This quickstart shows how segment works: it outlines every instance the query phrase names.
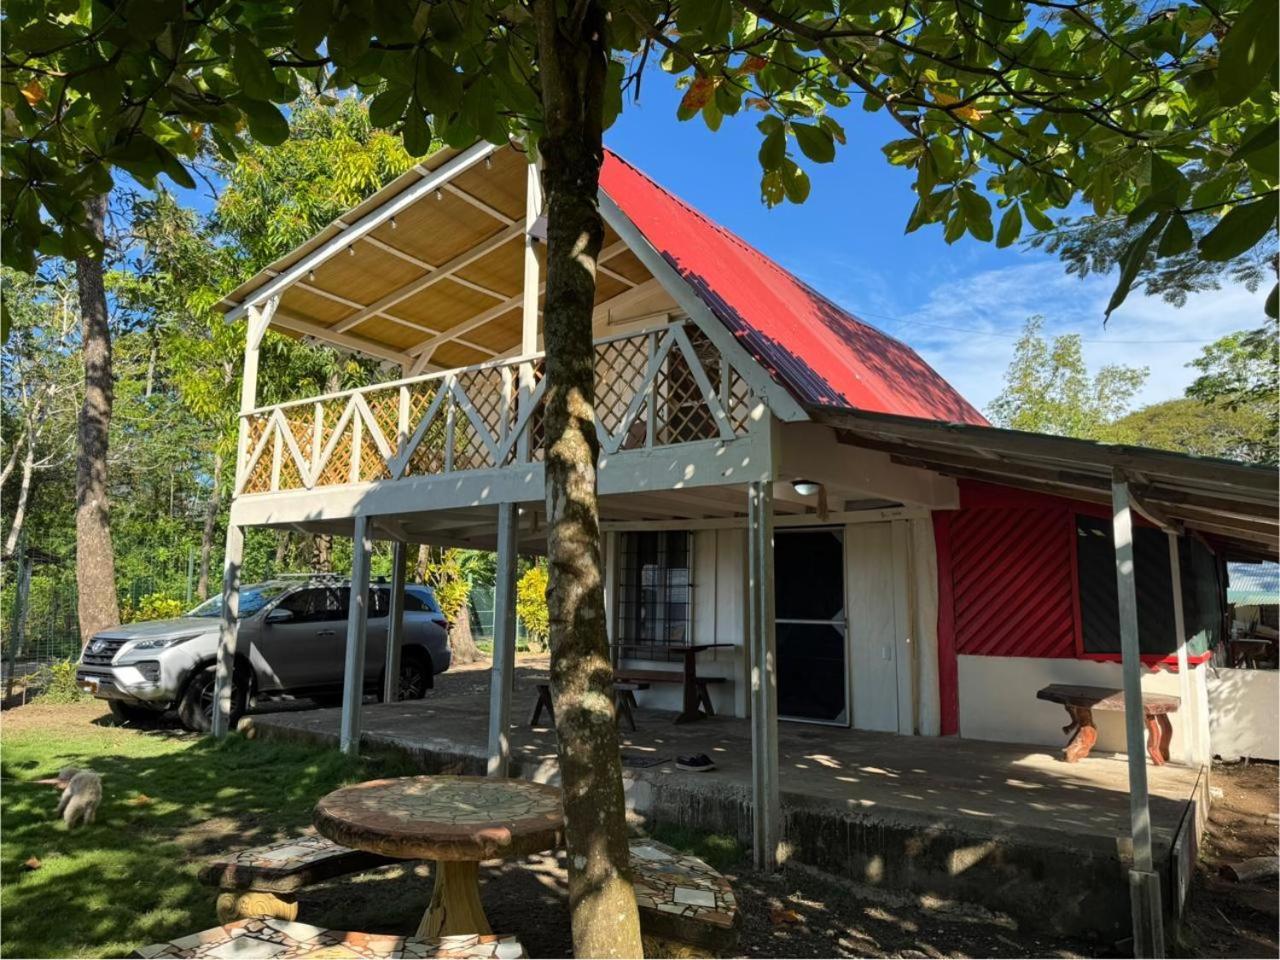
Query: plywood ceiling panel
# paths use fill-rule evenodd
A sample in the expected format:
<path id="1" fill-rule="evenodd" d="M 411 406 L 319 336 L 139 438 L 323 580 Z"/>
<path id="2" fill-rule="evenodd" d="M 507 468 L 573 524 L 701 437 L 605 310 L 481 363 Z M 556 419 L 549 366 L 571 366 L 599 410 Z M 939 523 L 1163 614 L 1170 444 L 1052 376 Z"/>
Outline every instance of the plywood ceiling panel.
<path id="1" fill-rule="evenodd" d="M 469 366 L 491 360 L 490 356 L 480 351 L 452 342 L 439 345 L 432 357 L 432 364 L 437 367 L 450 368 Z"/>
<path id="2" fill-rule="evenodd" d="M 604 274 L 598 274 L 597 279 L 597 285 L 594 303 L 597 305 L 631 288 L 617 280 Z"/>
<path id="3" fill-rule="evenodd" d="M 352 312 L 350 307 L 302 289 L 296 285 L 287 289 L 281 297 L 281 309 L 300 318 L 310 320 L 324 326 L 328 326 Z"/>
<path id="4" fill-rule="evenodd" d="M 524 244 L 523 237 L 517 236 L 481 259 L 457 271 L 457 275 L 464 279 L 481 285 L 507 296 L 513 296 L 522 288 L 523 278 L 523 258 Z"/>
<path id="5" fill-rule="evenodd" d="M 453 181 L 455 186 L 514 219 L 524 216 L 527 169 L 527 164 L 523 156 L 512 149 L 508 148 L 494 153 L 490 170 L 481 164 L 466 171 Z"/>
<path id="6" fill-rule="evenodd" d="M 620 274 L 637 283 L 646 282 L 651 276 L 648 270 L 634 253 L 628 249 L 610 258 L 605 264 L 610 270 Z"/>
<path id="7" fill-rule="evenodd" d="M 350 248 L 355 251 L 354 255 L 340 254 L 315 269 L 315 279 L 306 281 L 317 287 L 359 303 L 368 304 L 414 280 L 423 273 L 421 268 L 391 255 L 369 244 L 357 243 Z"/>
<path id="8" fill-rule="evenodd" d="M 520 310 L 514 310 L 493 321 L 465 334 L 464 339 L 500 353 L 518 349 L 521 341 L 522 323 L 522 314 Z"/>
<path id="9" fill-rule="evenodd" d="M 396 227 L 392 227 L 389 220 L 371 233 L 374 237 L 429 263 L 440 265 L 505 228 L 503 224 L 481 213 L 463 200 L 443 190 L 438 201 L 435 194 L 424 197 L 396 216 Z"/>
<path id="10" fill-rule="evenodd" d="M 347 332 L 402 350 L 421 342 L 431 336 L 427 332 L 413 329 L 380 317 L 371 317 Z"/>
<path id="11" fill-rule="evenodd" d="M 388 308 L 386 312 L 394 316 L 417 322 L 436 330 L 442 330 L 470 318 L 491 308 L 498 302 L 493 298 L 456 283 L 446 278 L 405 300 Z"/>

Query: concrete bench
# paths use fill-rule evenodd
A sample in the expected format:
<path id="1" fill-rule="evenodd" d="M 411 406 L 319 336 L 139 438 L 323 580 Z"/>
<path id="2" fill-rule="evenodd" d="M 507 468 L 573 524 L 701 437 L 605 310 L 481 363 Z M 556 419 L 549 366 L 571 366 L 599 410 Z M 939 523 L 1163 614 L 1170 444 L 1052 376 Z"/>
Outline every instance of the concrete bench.
<path id="1" fill-rule="evenodd" d="M 1064 705 L 1071 721 L 1063 729 L 1064 734 L 1072 734 L 1064 750 L 1065 762 L 1074 763 L 1088 756 L 1097 739 L 1097 733 L 1092 714 L 1093 710 L 1125 711 L 1124 693 L 1120 689 L 1083 685 L 1051 684 L 1037 691 L 1037 699 Z M 1144 693 L 1142 697 L 1144 720 L 1148 730 L 1148 752 L 1154 765 L 1162 765 L 1168 761 L 1172 729 L 1168 714 L 1177 711 L 1180 705 L 1180 697 L 1166 694 Z"/>
<path id="2" fill-rule="evenodd" d="M 319 836 L 300 836 L 242 851 L 210 861 L 199 870 L 198 877 L 201 882 L 218 888 L 217 917 L 223 923 L 250 918 L 292 920 L 297 918 L 296 892 L 305 887 L 335 877 L 370 869 L 398 861 L 393 858 L 351 849 Z"/>
<path id="3" fill-rule="evenodd" d="M 131 956 L 142 958 L 209 958 L 233 957 L 255 960 L 285 956 L 289 958 L 326 957 L 377 958 L 381 960 L 428 960 L 432 958 L 485 958 L 491 960 L 527 957 L 517 937 L 497 935 L 466 935 L 424 938 L 335 930 L 277 919 L 245 919 L 172 940 L 139 948 Z"/>
<path id="4" fill-rule="evenodd" d="M 740 920 L 736 899 L 728 882 L 723 876 L 699 858 L 683 854 L 666 845 L 647 839 L 635 839 L 629 843 L 645 958 L 733 956 L 737 942 Z"/>

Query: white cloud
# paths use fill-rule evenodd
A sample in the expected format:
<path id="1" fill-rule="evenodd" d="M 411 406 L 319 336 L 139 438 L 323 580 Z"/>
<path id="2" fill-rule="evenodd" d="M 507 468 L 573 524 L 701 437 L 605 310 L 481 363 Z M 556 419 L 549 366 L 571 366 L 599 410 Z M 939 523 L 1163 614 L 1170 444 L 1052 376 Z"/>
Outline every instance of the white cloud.
<path id="1" fill-rule="evenodd" d="M 805 279 L 862 317 L 911 345 L 971 402 L 982 409 L 999 393 L 1016 338 L 1028 316 L 1043 315 L 1046 335 L 1080 333 L 1090 370 L 1109 363 L 1149 367 L 1150 375 L 1135 403 L 1141 405 L 1181 396 L 1195 374 L 1185 366 L 1208 343 L 1229 332 L 1260 325 L 1265 291 L 1252 294 L 1239 285 L 1192 296 L 1183 308 L 1175 308 L 1162 300 L 1133 294 L 1103 328 L 1102 317 L 1115 282 L 1112 276 L 1092 276 L 1083 281 L 1066 274 L 1058 261 L 1028 253 L 1015 265 L 959 276 L 950 268 L 934 274 L 927 287 L 920 276 L 885 278 L 882 274 L 847 264 L 824 264 Z"/>

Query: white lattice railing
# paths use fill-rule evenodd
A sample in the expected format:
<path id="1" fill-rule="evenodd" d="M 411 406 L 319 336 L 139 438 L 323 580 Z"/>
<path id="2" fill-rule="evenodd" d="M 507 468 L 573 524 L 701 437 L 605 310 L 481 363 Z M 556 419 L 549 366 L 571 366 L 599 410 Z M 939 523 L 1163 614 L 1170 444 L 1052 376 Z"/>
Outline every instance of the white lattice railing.
<path id="1" fill-rule="evenodd" d="M 237 474 L 237 493 L 243 495 L 318 488 L 496 468 L 543 459 L 543 357 L 537 355 L 413 378 L 260 409 L 245 414 L 247 442 Z M 747 431 L 755 401 L 745 380 L 706 335 L 690 322 L 596 341 L 597 432 L 604 452 L 610 454 L 706 440 L 731 439 Z"/>

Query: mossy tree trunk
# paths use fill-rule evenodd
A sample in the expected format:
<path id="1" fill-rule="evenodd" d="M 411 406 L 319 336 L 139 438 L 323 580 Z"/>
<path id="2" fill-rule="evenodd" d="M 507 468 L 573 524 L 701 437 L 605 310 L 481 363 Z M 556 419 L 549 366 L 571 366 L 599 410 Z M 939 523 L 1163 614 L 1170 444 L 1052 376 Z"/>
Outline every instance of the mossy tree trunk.
<path id="1" fill-rule="evenodd" d="M 112 349 L 104 281 L 104 259 L 84 256 L 76 260 L 78 296 L 81 316 L 84 393 L 77 426 L 76 499 L 76 569 L 79 629 L 82 641 L 87 641 L 93 634 L 120 623 L 115 578 L 108 495 L 108 443 L 113 404 Z M 88 202 L 89 228 L 100 241 L 104 239 L 107 198 L 104 194 Z"/>
<path id="2" fill-rule="evenodd" d="M 598 446 L 594 417 L 594 359 L 592 317 L 596 287 L 596 265 L 605 231 L 596 199 L 603 152 L 604 95 L 608 58 L 606 11 L 599 2 L 580 0 L 560 9 L 554 0 L 536 0 L 534 5 L 545 129 L 540 145 L 548 229 L 544 332 L 547 363 L 545 463 L 549 570 L 548 599 L 551 674 L 564 801 L 574 955 L 581 957 L 639 957 L 642 951 L 629 859 L 621 767 L 612 696 L 612 671 L 606 637 L 596 477 Z"/>

